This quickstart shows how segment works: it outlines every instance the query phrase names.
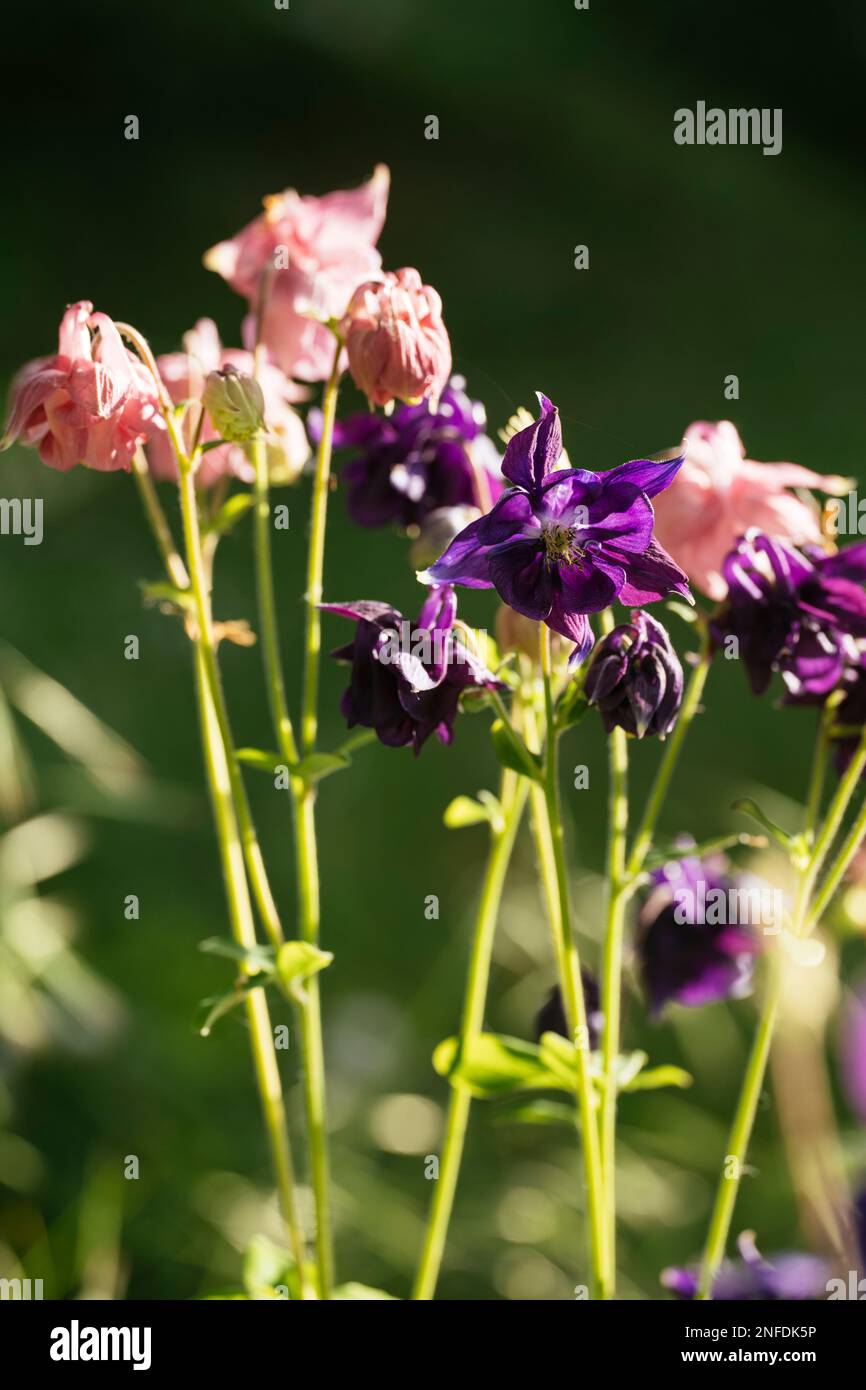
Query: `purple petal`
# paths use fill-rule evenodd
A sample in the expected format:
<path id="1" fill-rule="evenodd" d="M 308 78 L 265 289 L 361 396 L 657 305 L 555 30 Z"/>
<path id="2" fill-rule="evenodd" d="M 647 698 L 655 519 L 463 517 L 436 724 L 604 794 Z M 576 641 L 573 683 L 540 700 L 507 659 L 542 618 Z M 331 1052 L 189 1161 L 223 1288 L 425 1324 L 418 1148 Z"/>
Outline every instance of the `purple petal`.
<path id="1" fill-rule="evenodd" d="M 604 544 L 605 555 L 621 564 L 625 571 L 625 583 L 619 595 L 622 604 L 642 604 L 655 601 L 674 593 L 691 598 L 687 577 L 653 537 L 644 554 L 635 555 L 622 548 L 619 542 Z"/>
<path id="2" fill-rule="evenodd" d="M 546 474 L 553 470 L 562 452 L 562 438 L 558 411 L 545 395 L 537 393 L 541 412 L 537 420 L 530 426 L 514 435 L 508 443 L 502 464 L 502 472 L 510 481 L 530 491 L 540 487 Z"/>
<path id="3" fill-rule="evenodd" d="M 335 603 L 325 603 L 318 605 L 321 611 L 333 612 L 357 621 L 366 621 L 376 624 L 399 625 L 403 616 L 389 605 L 381 602 L 360 600 Z"/>
<path id="4" fill-rule="evenodd" d="M 603 475 L 606 482 L 627 482 L 635 486 L 649 497 L 653 497 L 668 487 L 684 462 L 684 454 L 671 459 L 662 461 L 636 460 L 622 464 Z"/>
<path id="5" fill-rule="evenodd" d="M 489 575 L 502 600 L 509 606 L 525 616 L 537 620 L 545 619 L 550 609 L 553 587 L 550 569 L 546 562 L 543 548 L 539 540 L 519 539 L 494 547 L 489 556 Z"/>
<path id="6" fill-rule="evenodd" d="M 473 521 L 456 536 L 440 558 L 420 576 L 421 582 L 458 584 L 468 587 L 488 588 L 493 582 L 489 573 L 489 559 L 492 548 L 511 539 L 529 535 L 538 530 L 538 522 L 533 516 L 531 504 L 526 494 L 511 489 L 500 498 L 489 513 Z"/>
<path id="7" fill-rule="evenodd" d="M 585 614 L 600 611 L 609 606 L 618 596 L 625 580 L 624 569 L 593 552 L 582 565 L 576 564 L 559 568 L 553 606 L 559 611 Z"/>

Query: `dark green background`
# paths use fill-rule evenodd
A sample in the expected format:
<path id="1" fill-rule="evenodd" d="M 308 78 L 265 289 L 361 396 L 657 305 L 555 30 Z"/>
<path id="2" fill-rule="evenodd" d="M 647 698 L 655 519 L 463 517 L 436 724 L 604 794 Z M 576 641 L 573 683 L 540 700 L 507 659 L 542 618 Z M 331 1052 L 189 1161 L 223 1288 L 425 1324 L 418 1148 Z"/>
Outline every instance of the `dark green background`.
<path id="1" fill-rule="evenodd" d="M 752 455 L 862 476 L 864 147 L 861 103 L 866 16 L 843 2 L 801 12 L 786 5 L 602 4 L 577 13 L 569 0 L 437 0 L 293 0 L 287 13 L 265 1 L 47 5 L 5 18 L 11 84 L 4 93 L 3 379 L 30 356 L 53 352 L 62 306 L 77 297 L 137 326 L 164 352 L 204 313 L 235 341 L 243 305 L 201 262 L 202 251 L 255 216 L 261 196 L 289 185 L 312 193 L 359 183 L 379 160 L 392 166 L 392 197 L 381 246 L 386 266 L 416 265 L 442 294 L 456 362 L 497 427 L 541 387 L 559 404 L 572 463 L 598 469 L 675 444 L 691 419 L 733 415 Z M 198 999 L 223 987 L 228 970 L 195 950 L 200 938 L 226 933 L 216 854 L 204 799 L 187 646 L 176 623 L 141 605 L 136 581 L 159 571 L 127 477 L 53 474 L 18 450 L 3 459 L 3 495 L 45 497 L 45 540 L 40 549 L 0 542 L 1 633 L 129 739 L 163 781 L 195 793 L 181 828 L 99 821 L 93 856 L 56 887 L 84 916 L 79 949 L 126 996 L 127 1029 L 97 1056 L 0 1054 L 14 1100 L 9 1123 L 43 1154 L 46 1176 L 28 1195 L 0 1188 L 0 1234 L 41 1275 L 41 1220 L 49 1226 L 57 1294 L 72 1292 L 81 1191 L 104 1164 L 110 1185 L 124 1153 L 142 1157 L 140 1184 L 125 1184 L 122 1243 L 132 1297 L 186 1297 L 238 1282 L 239 1256 L 203 1216 L 199 1185 L 213 1171 L 269 1182 L 242 1025 L 229 1019 L 205 1042 L 192 1029 Z M 325 944 L 337 957 L 322 983 L 333 1086 L 340 1274 L 406 1294 L 429 1192 L 420 1158 L 383 1154 L 369 1135 L 369 1113 L 380 1095 L 409 1091 L 446 1099 L 428 1061 L 434 1044 L 455 1028 L 484 832 L 447 833 L 440 812 L 453 795 L 495 783 L 484 721 L 464 718 L 453 750 L 363 750 L 352 772 L 325 783 L 320 798 Z M 698 1250 L 751 1015 L 749 1005 L 715 1007 L 648 1030 L 633 1003 L 626 1040 L 647 1045 L 656 1060 L 707 1061 L 688 1096 L 628 1101 L 626 1139 L 653 1162 L 634 1171 L 622 1246 L 626 1296 L 658 1297 L 658 1270 Z M 565 1296 L 585 1274 L 574 1214 L 575 1155 L 556 1131 L 498 1128 L 482 1104 L 475 1112 L 441 1292 L 452 1297 Z M 706 836 L 732 827 L 731 799 L 761 785 L 802 796 L 812 720 L 751 699 L 734 664 L 717 670 L 666 815 L 666 829 Z M 505 952 L 493 978 L 490 1023 L 525 1036 L 550 978 L 528 844 L 517 857 Z M 412 613 L 419 596 L 400 537 L 351 528 L 338 491 L 327 544 L 327 596 L 385 598 Z M 582 923 L 594 956 L 604 827 L 604 747 L 589 720 L 566 747 L 566 761 L 590 766 L 591 791 L 566 795 Z M 680 148 L 673 143 L 673 111 L 697 102 L 784 108 L 784 153 L 769 159 L 756 148 Z M 745 1187 L 737 1226 L 755 1225 L 767 1250 L 801 1242 L 774 1122 L 762 1117 L 757 1146 L 761 1177 Z M 289 679 L 297 692 L 307 484 L 289 495 L 293 526 L 276 544 L 281 621 Z M 257 652 L 228 648 L 223 663 L 239 742 L 267 743 L 266 713 Z M 260 828 L 286 915 L 291 917 L 292 877 L 286 807 L 263 782 L 252 785 Z M 254 620 L 249 533 L 243 527 L 219 552 L 218 613 Z M 339 740 L 341 671 L 328 667 L 323 684 L 323 747 Z M 543 1193 L 538 1239 L 518 1239 L 502 1210 L 523 1209 L 527 1191 Z M 634 756 L 636 795 L 644 788 L 658 749 L 646 746 Z M 125 922 L 121 902 L 132 891 L 142 898 L 141 922 Z M 474 595 L 465 612 L 491 625 L 490 601 Z M 124 635 L 140 635 L 141 660 L 123 660 Z M 589 244 L 590 271 L 574 271 L 573 247 Z M 36 738 L 33 747 L 50 785 L 52 753 Z M 726 374 L 739 375 L 741 400 L 723 400 Z M 125 115 L 140 116 L 140 141 L 123 139 Z M 440 895 L 440 921 L 424 920 L 424 897 Z M 423 139 L 429 113 L 440 118 L 439 141 Z M 344 641 L 346 626 L 332 618 L 325 638 Z"/>

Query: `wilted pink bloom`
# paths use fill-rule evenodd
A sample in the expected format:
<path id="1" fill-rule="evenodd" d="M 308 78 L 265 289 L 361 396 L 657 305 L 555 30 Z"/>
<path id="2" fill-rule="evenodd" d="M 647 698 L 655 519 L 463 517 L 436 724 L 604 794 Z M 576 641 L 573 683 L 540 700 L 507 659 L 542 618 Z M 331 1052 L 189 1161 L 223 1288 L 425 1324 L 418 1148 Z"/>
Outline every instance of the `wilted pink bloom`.
<path id="1" fill-rule="evenodd" d="M 798 543 L 821 541 L 820 512 L 787 489 L 808 488 L 839 496 L 849 487 L 849 481 L 837 476 L 825 476 L 790 462 L 761 463 L 745 458 L 745 446 L 731 421 L 698 421 L 689 426 L 684 438 L 685 462 L 670 487 L 655 500 L 655 537 L 685 571 L 694 585 L 715 600 L 725 597 L 726 585 L 722 575 L 722 562 L 741 535 L 751 528 Z"/>
<path id="2" fill-rule="evenodd" d="M 299 474 L 310 454 L 310 447 L 302 421 L 289 402 L 304 399 L 305 390 L 290 381 L 273 363 L 263 362 L 257 374 L 265 405 L 265 437 L 270 472 L 274 481 L 291 481 Z M 243 349 L 223 349 L 215 323 L 209 319 L 202 319 L 183 337 L 184 351 L 160 356 L 157 363 L 163 381 L 173 402 L 201 401 L 208 373 L 234 367 L 240 373 L 253 374 L 254 356 Z M 245 449 L 238 443 L 228 443 L 203 453 L 196 475 L 198 486 L 210 487 L 221 477 L 230 474 L 249 484 L 255 480 L 255 472 Z M 157 479 L 177 481 L 177 465 L 167 433 L 162 432 L 151 440 L 148 452 L 151 470 Z M 183 429 L 186 446 L 191 447 L 199 413 L 197 405 L 186 411 Z M 201 435 L 203 444 L 221 437 L 219 432 L 206 414 Z"/>
<path id="3" fill-rule="evenodd" d="M 406 268 L 385 275 L 382 282 L 367 282 L 356 289 L 340 328 L 346 342 L 350 370 L 355 382 L 371 404 L 385 406 L 398 399 L 412 404 L 426 397 L 436 402 L 448 382 L 452 361 L 450 340 L 442 318 L 440 297 L 436 291 L 423 283 L 417 270 Z"/>
<path id="4" fill-rule="evenodd" d="M 219 273 L 255 308 L 264 271 L 272 270 L 262 327 L 262 339 L 286 375 L 311 382 L 326 379 L 331 369 L 335 352 L 334 338 L 324 321 L 341 318 L 356 287 L 380 272 L 381 258 L 375 247 L 385 219 L 390 178 L 387 166 L 379 165 L 368 182 L 353 190 L 332 192 L 321 197 L 302 196 L 292 189 L 264 199 L 265 212 L 230 240 L 216 245 L 205 254 L 205 265 Z M 250 319 L 244 329 L 247 342 L 253 326 Z"/>
<path id="5" fill-rule="evenodd" d="M 92 304 L 83 300 L 68 307 L 61 322 L 57 356 L 33 360 L 22 368 L 12 383 L 10 417 L 0 447 L 7 448 L 17 440 L 37 448 L 43 463 L 65 472 L 80 463 L 99 471 L 128 470 L 135 449 L 160 425 L 155 385 L 148 370 L 124 345 L 112 320 L 102 312 L 94 314 Z"/>

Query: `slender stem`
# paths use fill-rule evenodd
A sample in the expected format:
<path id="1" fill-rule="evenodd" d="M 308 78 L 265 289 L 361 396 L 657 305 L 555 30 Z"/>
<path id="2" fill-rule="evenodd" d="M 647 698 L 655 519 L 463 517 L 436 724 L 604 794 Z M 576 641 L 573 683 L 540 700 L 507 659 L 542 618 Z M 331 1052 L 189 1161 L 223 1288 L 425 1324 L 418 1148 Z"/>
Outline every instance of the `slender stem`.
<path id="1" fill-rule="evenodd" d="M 807 919 L 806 932 L 808 933 L 821 918 L 826 910 L 845 874 L 866 836 L 866 797 L 817 894 Z"/>
<path id="2" fill-rule="evenodd" d="M 252 442 L 251 450 L 255 473 L 255 564 L 263 658 L 271 715 L 281 754 L 289 766 L 298 762 L 298 751 L 286 696 L 277 624 L 272 561 L 269 486 L 266 453 L 261 435 L 257 435 Z"/>
<path id="3" fill-rule="evenodd" d="M 139 447 L 133 456 L 132 471 L 147 519 L 152 531 L 169 579 L 179 590 L 189 589 L 189 579 L 186 567 L 175 545 L 173 536 L 155 489 L 144 451 Z"/>
<path id="4" fill-rule="evenodd" d="M 692 722 L 699 709 L 711 662 L 711 653 L 708 633 L 704 631 L 701 653 L 691 675 L 676 726 L 666 742 L 665 752 L 659 765 L 645 810 L 634 840 L 628 863 L 628 876 L 632 877 L 640 872 L 651 845 L 658 819 L 665 800 L 684 740 Z"/>
<path id="5" fill-rule="evenodd" d="M 301 731 L 301 741 L 304 754 L 311 752 L 315 746 L 317 731 L 317 708 L 321 637 L 321 621 L 319 607 L 322 598 L 324 553 L 333 436 L 340 372 L 340 358 L 342 345 L 338 340 L 332 371 L 324 390 L 322 405 L 322 431 L 319 443 L 314 477 L 306 591 L 305 660 Z"/>
<path id="6" fill-rule="evenodd" d="M 472 943 L 459 1039 L 461 1053 L 483 1027 L 494 935 L 504 883 L 528 790 L 527 780 L 505 770 L 502 777 L 500 798 L 505 814 L 501 831 L 491 831 L 490 847 Z M 440 1270 L 461 1164 L 472 1098 L 467 1089 L 452 1085 L 440 1165 L 423 1246 L 412 1294 L 414 1300 L 427 1301 L 433 1299 Z"/>
<path id="7" fill-rule="evenodd" d="M 587 1193 L 590 1264 L 594 1292 L 600 1299 L 610 1299 L 613 1291 L 606 1226 L 603 1174 L 596 1113 L 596 1103 L 590 1070 L 590 1042 L 579 955 L 574 930 L 560 801 L 558 770 L 558 738 L 555 727 L 549 628 L 541 626 L 541 661 L 544 689 L 546 724 L 546 747 L 544 777 L 545 805 L 550 828 L 557 885 L 565 967 L 563 983 L 564 1003 L 575 1045 L 578 1103 L 581 1124 Z"/>
<path id="8" fill-rule="evenodd" d="M 616 1271 L 616 1185 L 615 1180 L 617 1097 L 618 1089 L 617 1066 L 620 1048 L 620 1029 L 623 941 L 625 922 L 625 867 L 628 808 L 627 786 L 628 756 L 625 731 L 616 726 L 610 734 L 608 742 L 609 774 L 608 842 L 606 871 L 608 898 L 602 956 L 602 982 L 601 1005 L 603 1017 L 602 1048 L 602 1074 L 603 1078 L 601 1140 L 607 1214 L 608 1254 L 612 1291 L 615 1287 Z"/>
<path id="9" fill-rule="evenodd" d="M 538 873 L 543 895 L 561 992 L 565 1001 L 568 965 L 562 926 L 552 831 L 547 811 L 547 801 L 544 788 L 539 782 L 533 780 L 530 790 L 531 827 L 536 851 Z M 524 722 L 527 744 L 532 752 L 540 752 L 534 704 L 530 699 L 525 707 Z M 533 675 L 524 673 L 524 681 L 527 686 Z M 573 1022 L 569 1019 L 569 1030 L 573 1028 Z"/>
<path id="10" fill-rule="evenodd" d="M 781 988 L 781 974 L 778 961 L 773 958 L 770 978 L 728 1141 L 723 1172 L 718 1188 L 702 1261 L 697 1298 L 703 1300 L 710 1299 L 714 1279 L 724 1256 L 729 1232 L 763 1083 L 779 1007 Z"/>
<path id="11" fill-rule="evenodd" d="M 226 759 L 207 679 L 202 645 L 198 643 L 194 646 L 196 686 L 204 755 L 215 819 L 233 935 L 238 944 L 250 951 L 256 944 L 256 936 Z M 245 999 L 256 1078 L 276 1176 L 280 1203 L 304 1298 L 314 1296 L 307 1286 L 305 1246 L 296 1204 L 294 1173 L 281 1080 L 277 1064 L 272 1027 L 265 991 L 252 990 Z"/>

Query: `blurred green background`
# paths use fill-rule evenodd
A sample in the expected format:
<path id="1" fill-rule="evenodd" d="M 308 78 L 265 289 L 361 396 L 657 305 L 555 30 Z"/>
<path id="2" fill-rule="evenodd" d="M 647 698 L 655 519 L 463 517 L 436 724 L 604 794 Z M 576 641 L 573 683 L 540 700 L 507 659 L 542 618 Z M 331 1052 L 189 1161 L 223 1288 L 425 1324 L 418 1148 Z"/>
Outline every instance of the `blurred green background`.
<path id="1" fill-rule="evenodd" d="M 497 428 L 540 387 L 559 404 L 572 463 L 598 469 L 675 444 L 691 419 L 734 417 L 753 457 L 862 476 L 865 155 L 857 100 L 864 78 L 866 16 L 838 0 L 800 23 L 784 5 L 601 4 L 579 13 L 569 1 L 292 0 L 287 12 L 264 0 L 121 6 L 93 1 L 14 12 L 4 20 L 11 79 L 3 94 L 6 213 L 0 229 L 4 383 L 23 360 L 53 351 L 62 307 L 78 297 L 141 328 L 158 351 L 170 350 L 198 316 L 213 315 L 226 342 L 237 342 L 242 303 L 200 263 L 203 250 L 254 217 L 262 195 L 290 185 L 310 193 L 357 184 L 384 160 L 394 176 L 382 250 L 386 266 L 417 265 L 442 294 L 456 362 Z M 1 635 L 138 750 L 88 748 L 82 774 L 37 727 L 21 723 L 38 787 L 30 806 L 57 814 L 74 842 L 38 890 L 54 902 L 53 981 L 21 915 L 4 925 L 33 969 L 0 999 L 0 1275 L 22 1265 L 53 1296 L 189 1297 L 237 1285 L 246 1240 L 278 1231 L 242 1022 L 230 1017 L 205 1041 L 194 1032 L 197 1001 L 228 985 L 227 964 L 198 953 L 199 940 L 228 933 L 198 749 L 188 646 L 177 623 L 142 603 L 137 583 L 159 569 L 127 476 L 55 475 L 20 449 L 3 458 L 3 495 L 45 498 L 44 544 L 0 539 Z M 320 792 L 324 944 L 336 957 L 323 979 L 340 1275 L 407 1294 L 430 1194 L 422 1156 L 436 1150 L 446 1088 L 430 1069 L 431 1049 L 456 1026 L 484 831 L 446 832 L 440 814 L 452 796 L 494 784 L 496 771 L 482 720 L 461 719 L 455 748 L 428 747 L 420 760 L 374 745 Z M 626 1012 L 626 1042 L 695 1071 L 693 1090 L 623 1102 L 623 1296 L 659 1298 L 658 1271 L 697 1253 L 752 1020 L 750 1003 L 677 1013 L 649 1028 L 636 998 Z M 584 1274 L 574 1147 L 560 1131 L 498 1126 L 492 1107 L 476 1105 L 440 1292 L 451 1298 L 568 1298 Z M 812 720 L 750 699 L 734 662 L 717 669 L 666 814 L 666 830 L 703 837 L 737 827 L 729 803 L 760 788 L 781 816 L 803 795 Z M 491 1026 L 525 1037 L 552 978 L 529 845 L 522 840 L 510 880 L 488 1010 Z M 419 593 L 400 537 L 353 529 L 336 492 L 328 541 L 326 595 L 385 598 L 414 613 Z M 590 790 L 566 794 L 580 920 L 590 961 L 598 938 L 606 776 L 600 732 L 589 719 L 565 744 L 565 760 L 590 766 Z M 769 1097 L 737 1216 L 767 1251 L 805 1243 Z M 697 102 L 784 108 L 784 153 L 767 159 L 758 148 L 681 148 L 673 143 L 673 110 Z M 297 692 L 307 483 L 291 493 L 292 529 L 275 543 L 288 678 Z M 223 666 L 239 743 L 269 742 L 257 651 L 226 647 Z M 287 807 L 264 780 L 250 780 L 260 831 L 287 920 L 293 891 Z M 216 599 L 219 616 L 256 620 L 247 528 L 221 547 Z M 325 668 L 322 746 L 340 739 L 341 670 Z M 635 797 L 645 791 L 658 748 L 635 753 Z M 852 1170 L 865 1158 L 862 1138 L 839 1105 Z M 492 604 L 475 594 L 464 612 L 492 626 Z M 846 975 L 858 972 L 862 942 L 846 942 Z M 60 727 L 77 728 L 77 715 L 47 698 Z M 122 1181 L 122 1159 L 139 1155 L 140 1180 Z M 740 376 L 740 401 L 723 400 L 726 374 Z M 125 115 L 140 116 L 140 141 L 123 139 Z M 590 271 L 573 269 L 575 245 L 590 246 Z M 124 897 L 140 895 L 140 921 L 124 920 Z M 140 660 L 124 660 L 124 637 L 140 636 Z M 424 898 L 439 894 L 440 920 L 425 920 Z M 440 140 L 424 140 L 426 115 L 440 117 Z M 297 1116 L 294 1052 L 284 1067 Z M 325 640 L 345 641 L 346 625 L 332 618 Z M 49 1001 L 30 1018 L 27 999 Z"/>

